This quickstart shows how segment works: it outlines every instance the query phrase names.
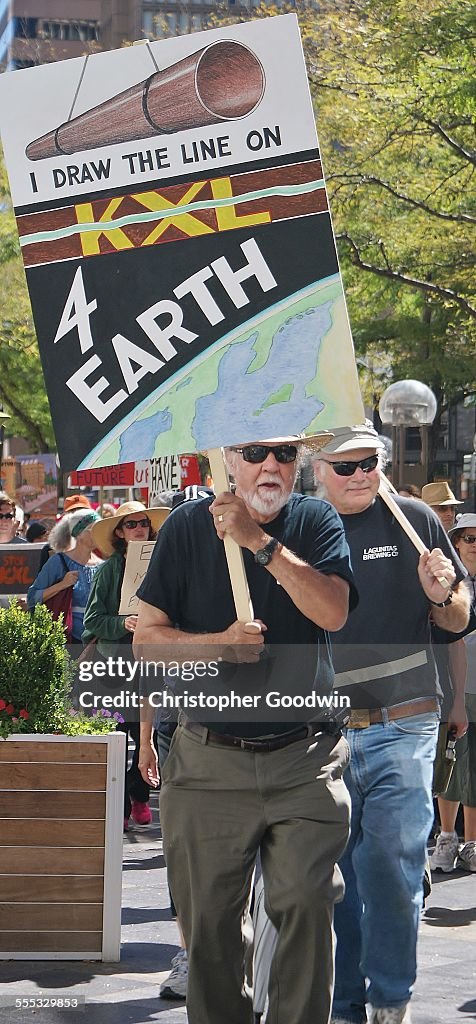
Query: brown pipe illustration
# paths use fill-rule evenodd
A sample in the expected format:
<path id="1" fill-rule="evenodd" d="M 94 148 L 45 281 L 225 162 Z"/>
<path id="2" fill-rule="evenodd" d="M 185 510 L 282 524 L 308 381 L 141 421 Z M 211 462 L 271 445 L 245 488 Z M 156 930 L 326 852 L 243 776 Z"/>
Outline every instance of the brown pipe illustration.
<path id="1" fill-rule="evenodd" d="M 220 40 L 202 49 L 83 113 L 30 143 L 25 150 L 29 160 L 37 160 L 148 137 L 156 134 L 169 133 L 241 118 L 251 113 L 262 99 L 265 86 L 264 70 L 257 56 L 246 45 L 230 40 Z"/>

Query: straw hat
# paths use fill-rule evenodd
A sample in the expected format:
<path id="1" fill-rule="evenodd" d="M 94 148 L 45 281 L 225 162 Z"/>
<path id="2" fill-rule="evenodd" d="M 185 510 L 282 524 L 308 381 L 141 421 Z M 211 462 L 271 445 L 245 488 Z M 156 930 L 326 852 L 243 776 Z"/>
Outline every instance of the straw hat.
<path id="1" fill-rule="evenodd" d="M 122 520 L 133 514 L 142 513 L 146 514 L 150 520 L 153 530 L 158 531 L 163 524 L 171 509 L 165 507 L 147 508 L 141 503 L 136 501 L 127 501 L 118 508 L 116 515 L 106 518 L 95 523 L 91 531 L 95 546 L 104 554 L 108 556 L 114 553 L 113 540 L 114 530 Z"/>
<path id="2" fill-rule="evenodd" d="M 313 450 L 321 448 L 334 437 L 334 431 L 323 430 L 317 434 L 313 435 L 298 434 L 243 442 L 239 445 L 226 446 L 232 449 L 238 447 L 246 447 L 252 444 L 264 444 L 268 445 L 289 444 L 293 444 L 298 447 L 305 447 Z"/>
<path id="3" fill-rule="evenodd" d="M 441 480 L 423 486 L 420 499 L 430 506 L 448 506 L 462 504 L 465 503 L 456 499 L 447 481 Z"/>

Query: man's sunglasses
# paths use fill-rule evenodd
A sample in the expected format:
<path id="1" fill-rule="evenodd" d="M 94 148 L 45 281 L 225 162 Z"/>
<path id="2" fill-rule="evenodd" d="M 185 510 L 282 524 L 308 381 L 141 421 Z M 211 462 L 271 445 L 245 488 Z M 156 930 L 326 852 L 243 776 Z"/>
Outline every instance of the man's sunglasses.
<path id="1" fill-rule="evenodd" d="M 15 515 L 11 512 L 7 513 L 0 513 L 0 519 L 11 520 L 13 520 L 14 516 Z"/>
<path id="2" fill-rule="evenodd" d="M 149 519 L 144 517 L 144 518 L 137 520 L 125 520 L 120 524 L 120 528 L 128 530 L 133 530 L 137 528 L 143 528 L 150 527 L 151 524 Z"/>
<path id="3" fill-rule="evenodd" d="M 364 473 L 368 473 L 376 469 L 379 459 L 378 455 L 373 455 L 357 461 L 347 461 L 331 462 L 327 460 L 323 460 L 329 465 L 336 474 L 343 477 L 351 477 L 359 467 Z"/>
<path id="4" fill-rule="evenodd" d="M 470 545 L 476 542 L 476 535 L 463 535 L 465 534 L 461 535 L 461 540 Z"/>
<path id="5" fill-rule="evenodd" d="M 262 444 L 255 444 L 242 447 L 232 447 L 231 450 L 241 454 L 245 462 L 256 464 L 263 463 L 271 451 L 278 463 L 287 464 L 294 462 L 296 459 L 298 450 L 296 446 L 291 444 L 283 444 L 275 446 L 269 446 Z"/>

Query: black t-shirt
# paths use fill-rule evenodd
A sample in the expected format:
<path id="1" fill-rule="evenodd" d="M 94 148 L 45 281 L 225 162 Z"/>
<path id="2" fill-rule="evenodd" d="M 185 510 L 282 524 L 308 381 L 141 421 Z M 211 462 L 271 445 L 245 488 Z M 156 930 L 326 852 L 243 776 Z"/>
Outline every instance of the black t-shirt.
<path id="1" fill-rule="evenodd" d="M 342 516 L 360 599 L 358 607 L 341 630 L 333 636 L 333 655 L 338 691 L 348 695 L 354 708 L 368 708 L 391 705 L 439 693 L 437 674 L 430 644 L 430 611 L 432 607 L 421 586 L 417 572 L 419 554 L 381 498 L 377 497 L 373 504 L 361 513 Z M 466 576 L 466 572 L 437 517 L 422 501 L 399 497 L 395 499 L 429 550 L 438 547 L 454 562 L 457 583 Z"/>
<path id="2" fill-rule="evenodd" d="M 137 593 L 140 599 L 162 610 L 178 628 L 189 633 L 217 633 L 225 630 L 237 619 L 223 545 L 217 535 L 209 509 L 210 499 L 184 503 L 176 509 L 160 530 L 146 577 Z M 296 686 L 312 688 L 314 682 L 326 691 L 332 687 L 332 672 L 328 657 L 328 638 L 326 632 L 301 613 L 286 592 L 265 568 L 256 564 L 252 553 L 243 548 L 244 563 L 255 616 L 266 624 L 265 645 L 268 652 L 278 645 L 286 645 L 285 661 L 289 670 L 291 646 L 298 660 L 298 648 L 306 652 L 304 661 L 310 679 L 293 679 L 287 674 L 288 693 Z M 350 607 L 358 603 L 341 519 L 329 503 L 293 493 L 288 502 L 273 521 L 265 524 L 265 530 L 306 562 L 323 573 L 339 575 L 351 584 Z M 297 724 L 288 720 L 270 723 L 261 721 L 243 723 L 218 721 L 207 723 L 215 730 L 249 736 L 280 732 Z M 260 685 L 254 666 L 240 665 L 240 681 L 233 674 L 233 689 L 239 681 L 246 688 L 246 679 L 251 679 L 250 691 Z M 226 666 L 219 677 L 224 686 L 228 685 Z M 312 672 L 309 663 L 309 651 L 312 651 Z M 322 660 L 318 666 L 319 646 Z M 305 719 L 301 711 L 299 721 Z"/>

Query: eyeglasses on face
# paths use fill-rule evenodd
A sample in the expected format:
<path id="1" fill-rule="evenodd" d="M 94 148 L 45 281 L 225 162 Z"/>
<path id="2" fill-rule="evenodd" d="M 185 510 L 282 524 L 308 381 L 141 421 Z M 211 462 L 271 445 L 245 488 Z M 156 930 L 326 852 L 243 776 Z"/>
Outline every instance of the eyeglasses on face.
<path id="1" fill-rule="evenodd" d="M 138 520 L 125 520 L 120 524 L 120 528 L 127 530 L 133 530 L 139 528 L 143 528 L 150 527 L 151 524 L 148 518 L 145 517 Z"/>
<path id="2" fill-rule="evenodd" d="M 338 475 L 344 477 L 349 477 L 355 474 L 356 470 L 359 468 L 365 473 L 369 473 L 376 469 L 379 459 L 378 455 L 373 455 L 357 461 L 347 461 L 331 462 L 325 459 L 326 464 L 331 466 L 332 470 Z"/>
<path id="3" fill-rule="evenodd" d="M 231 450 L 241 454 L 245 462 L 256 464 L 263 463 L 271 451 L 278 463 L 285 464 L 289 464 L 296 460 L 298 450 L 296 446 L 291 444 L 283 444 L 275 446 L 270 446 L 262 444 L 254 444 L 241 447 L 232 447 Z"/>
<path id="4" fill-rule="evenodd" d="M 9 520 L 13 520 L 14 516 L 15 515 L 11 512 L 7 513 L 0 513 L 0 520 L 2 519 Z"/>
<path id="5" fill-rule="evenodd" d="M 460 539 L 464 541 L 466 543 L 471 545 L 476 542 L 476 535 L 467 535 L 463 534 Z"/>

